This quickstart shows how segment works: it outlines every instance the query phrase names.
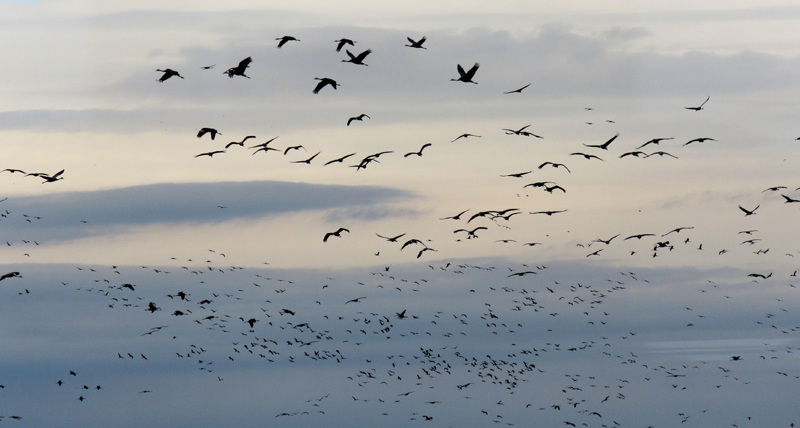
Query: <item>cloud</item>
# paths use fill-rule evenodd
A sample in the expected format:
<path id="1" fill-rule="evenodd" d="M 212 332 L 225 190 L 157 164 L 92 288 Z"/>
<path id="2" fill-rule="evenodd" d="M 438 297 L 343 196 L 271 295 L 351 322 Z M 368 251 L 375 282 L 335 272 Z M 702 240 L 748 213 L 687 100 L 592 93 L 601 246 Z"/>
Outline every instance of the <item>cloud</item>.
<path id="1" fill-rule="evenodd" d="M 238 219 L 254 219 L 293 212 L 347 207 L 363 213 L 358 217 L 397 215 L 387 208 L 377 208 L 383 203 L 413 197 L 411 193 L 397 189 L 373 186 L 324 185 L 271 181 L 251 181 L 246 182 L 188 183 L 164 183 L 94 191 L 70 192 L 14 198 L 5 202 L 5 208 L 11 212 L 3 221 L 8 229 L 6 239 L 30 239 L 32 231 L 57 234 L 56 238 L 66 239 L 106 233 L 114 228 L 160 224 L 217 223 Z M 371 208 L 378 214 L 369 214 Z"/>
<path id="2" fill-rule="evenodd" d="M 651 35 L 646 27 L 616 27 L 588 36 L 564 26 L 547 24 L 528 36 L 481 28 L 464 31 L 435 31 L 427 34 L 429 50 L 405 48 L 407 32 L 391 29 L 343 27 L 295 28 L 289 32 L 303 41 L 275 49 L 276 31 L 253 29 L 237 40 L 221 39 L 216 45 L 189 41 L 179 42 L 170 55 L 139 58 L 144 64 L 132 69 L 111 69 L 113 62 L 96 64 L 96 73 L 113 77 L 95 82 L 63 80 L 60 90 L 52 89 L 51 96 L 80 100 L 80 105 L 94 107 L 81 109 L 42 109 L 10 110 L 0 113 L 0 128 L 82 131 L 108 130 L 129 133 L 154 131 L 154 124 L 196 128 L 201 121 L 220 121 L 244 127 L 263 123 L 265 115 L 287 130 L 340 125 L 341 110 L 366 111 L 385 122 L 431 121 L 458 117 L 500 119 L 518 112 L 517 104 L 498 94 L 530 82 L 529 93 L 556 101 L 576 97 L 608 96 L 635 99 L 690 95 L 696 97 L 711 93 L 717 97 L 767 91 L 791 93 L 798 87 L 794 75 L 800 59 L 749 51 L 724 54 L 693 50 L 678 55 L 636 50 L 622 42 L 639 39 Z M 364 67 L 343 63 L 344 52 L 335 52 L 333 40 L 346 36 L 358 40 L 354 53 L 372 49 Z M 471 66 L 475 61 L 482 64 L 475 77 L 478 86 L 449 81 L 457 76 L 456 65 Z M 228 78 L 222 72 L 250 55 L 254 60 L 247 73 L 252 79 Z M 338 90 L 326 89 L 314 96 L 315 77 L 331 77 L 341 84 Z M 156 68 L 175 68 L 186 78 L 157 83 Z M 213 64 L 217 66 L 209 71 L 200 69 Z M 69 105 L 60 101 L 50 105 Z"/>

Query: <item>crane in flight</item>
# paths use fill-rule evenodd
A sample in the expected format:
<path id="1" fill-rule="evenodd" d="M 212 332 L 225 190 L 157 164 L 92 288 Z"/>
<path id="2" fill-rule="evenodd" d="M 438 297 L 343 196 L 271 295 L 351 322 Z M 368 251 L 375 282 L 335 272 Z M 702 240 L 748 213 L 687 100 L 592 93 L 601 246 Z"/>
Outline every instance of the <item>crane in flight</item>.
<path id="1" fill-rule="evenodd" d="M 476 62 L 469 71 L 465 71 L 463 67 L 459 63 L 457 66 L 457 70 L 459 74 L 459 78 L 455 79 L 451 79 L 451 81 L 459 81 L 467 83 L 471 83 L 478 84 L 472 80 L 476 72 L 480 66 L 480 64 Z"/>

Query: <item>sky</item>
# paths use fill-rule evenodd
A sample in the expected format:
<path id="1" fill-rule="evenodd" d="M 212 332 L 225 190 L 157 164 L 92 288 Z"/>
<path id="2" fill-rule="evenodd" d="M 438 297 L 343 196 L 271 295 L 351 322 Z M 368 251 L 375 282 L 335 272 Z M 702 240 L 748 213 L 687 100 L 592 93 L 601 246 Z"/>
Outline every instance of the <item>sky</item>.
<path id="1" fill-rule="evenodd" d="M 0 421 L 20 426 L 309 426 L 514 425 L 615 426 L 786 426 L 800 422 L 792 406 L 798 380 L 797 258 L 800 187 L 796 111 L 800 44 L 794 36 L 800 8 L 788 2 L 716 1 L 429 2 L 303 1 L 159 2 L 38 1 L 3 0 L 0 5 L 1 53 L 8 66 L 0 70 L 0 252 L 3 262 L 0 283 Z M 245 76 L 224 73 L 251 57 Z M 361 65 L 347 61 L 353 57 L 369 50 Z M 313 92 L 323 77 L 337 82 Z M 336 51 L 342 37 L 355 42 Z"/>

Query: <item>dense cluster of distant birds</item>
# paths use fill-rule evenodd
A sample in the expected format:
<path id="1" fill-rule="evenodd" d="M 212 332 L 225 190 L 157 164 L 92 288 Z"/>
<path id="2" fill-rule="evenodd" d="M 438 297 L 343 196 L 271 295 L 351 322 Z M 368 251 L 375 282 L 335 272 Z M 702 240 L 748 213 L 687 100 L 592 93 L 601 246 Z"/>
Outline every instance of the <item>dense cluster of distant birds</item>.
<path id="1" fill-rule="evenodd" d="M 333 277 L 319 286 L 314 302 L 298 299 L 301 288 L 313 286 L 257 273 L 249 275 L 246 268 L 222 265 L 226 255 L 208 249 L 215 259 L 198 263 L 188 258 L 186 266 L 173 270 L 143 266 L 137 274 L 132 267 L 78 267 L 80 285 L 74 290 L 98 295 L 111 311 L 131 311 L 152 318 L 157 325 L 140 334 L 142 338 L 173 334 L 173 354 L 147 357 L 143 352 L 124 349 L 108 357 L 124 361 L 178 358 L 221 383 L 225 369 L 241 362 L 339 364 L 356 359 L 356 348 L 375 337 L 409 345 L 406 351 L 346 365 L 349 375 L 341 381 L 361 393 L 343 397 L 359 411 L 395 415 L 394 403 L 408 403 L 416 410 L 399 415 L 408 420 L 426 422 L 448 418 L 439 406 L 473 398 L 479 404 L 468 407 L 478 425 L 515 424 L 504 412 L 506 406 L 541 414 L 563 412 L 562 423 L 567 426 L 622 426 L 625 414 L 606 410 L 607 403 L 624 401 L 631 382 L 667 391 L 687 389 L 689 377 L 701 372 L 718 383 L 706 387 L 709 395 L 719 388 L 744 385 L 757 379 L 743 379 L 735 367 L 746 358 L 732 354 L 724 366 L 704 360 L 698 364 L 665 366 L 636 355 L 621 345 L 637 333 L 611 337 L 616 316 L 603 305 L 633 284 L 648 283 L 634 272 L 621 272 L 613 277 L 587 282 L 561 283 L 548 266 L 524 264 L 502 268 L 461 263 L 434 263 L 425 277 L 410 277 L 392 272 L 390 265 L 370 274 L 369 279 L 342 287 Z M 459 289 L 455 302 L 469 302 L 472 296 L 479 295 L 486 300 L 444 310 L 402 307 L 387 312 L 369 302 L 396 293 L 409 292 L 435 299 L 427 284 L 450 275 L 482 275 L 486 285 L 481 289 Z M 537 398 L 517 397 L 514 393 L 554 368 L 550 355 L 589 353 L 626 366 L 629 378 L 609 378 L 601 371 L 586 366 L 586 373 L 559 373 L 563 386 L 558 393 Z M 465 210 L 438 220 L 464 223 L 452 232 L 458 239 L 473 240 L 489 228 L 474 222 L 486 221 L 500 225 L 525 212 L 517 207 L 494 210 Z M 644 247 L 654 258 L 678 244 L 669 240 L 694 226 L 680 226 L 665 232 L 645 231 L 590 240 L 579 247 L 602 246 L 584 257 L 598 256 L 612 242 L 654 239 Z M 755 321 L 767 331 L 798 338 L 797 309 L 787 304 Z M 277 412 L 274 417 L 324 417 L 327 402 L 343 399 L 339 390 Z M 81 382 L 78 372 L 71 370 L 52 382 L 55 388 L 68 389 L 81 403 L 111 387 Z M 402 250 L 414 247 L 417 260 L 427 252 L 437 252 L 427 240 L 400 234 L 374 234 Z M 653 156 L 679 158 L 665 151 L 646 153 L 640 150 L 676 138 L 660 136 L 619 154 L 617 158 L 648 158 Z M 583 144 L 587 150 L 567 154 L 588 161 L 606 161 L 598 155 L 607 153 L 619 136 L 618 132 L 601 144 Z M 278 137 L 247 147 L 252 155 L 308 151 L 303 145 L 272 147 Z M 576 326 L 592 326 L 593 339 L 563 344 L 556 333 Z M 490 355 L 470 335 L 483 327 L 490 336 L 507 343 Z M 165 285 L 153 285 L 149 275 L 165 276 L 167 285 L 194 280 L 195 290 L 174 289 L 165 294 Z M 538 181 L 525 184 L 521 188 L 541 189 L 549 194 L 568 192 L 554 181 Z M 798 349 L 766 346 L 757 358 L 769 362 Z M 467 70 L 458 63 L 455 81 L 477 84 L 474 79 L 480 66 L 477 62 Z M 205 343 L 185 343 L 180 335 L 194 328 L 216 338 Z M 63 179 L 64 169 L 54 174 L 30 173 L 10 168 L 2 171 L 36 177 L 49 184 Z M 384 150 L 363 157 L 351 166 L 358 172 L 394 150 Z M 212 158 L 257 137 L 248 135 L 221 148 L 195 155 Z M 712 283 L 698 288 L 706 300 L 727 298 L 722 289 Z M 702 421 L 713 409 L 679 413 L 674 422 Z M 253 59 L 249 56 L 223 73 L 232 78 L 245 75 Z M 786 186 L 773 186 L 762 192 L 780 192 L 785 204 L 800 203 Z M 355 54 L 346 49 L 346 62 L 364 66 L 371 49 Z M 501 129 L 507 135 L 544 139 L 526 127 Z M 315 95 L 328 86 L 336 91 L 338 82 L 323 76 L 312 90 Z M 213 127 L 203 127 L 195 137 L 215 139 L 223 133 Z M 536 166 L 572 173 L 566 164 L 547 160 Z M 746 280 L 774 281 L 773 272 L 751 272 Z M 324 244 L 351 231 L 341 226 L 322 237 Z M 737 232 L 748 237 L 741 245 L 759 244 L 755 229 Z M 13 271 L 0 276 L 0 280 L 25 281 L 21 272 Z M 185 76 L 166 67 L 158 82 Z M 344 162 L 357 154 L 351 153 L 324 161 L 323 166 Z M 551 216 L 569 211 L 565 209 L 531 211 L 527 214 Z M 686 327 L 700 326 L 706 316 L 693 313 Z M 408 39 L 410 48 L 425 49 L 426 38 Z M 681 147 L 717 140 L 708 136 L 687 140 Z M 344 38 L 335 41 L 337 52 L 357 42 Z M 753 208 L 738 206 L 746 218 L 757 214 L 760 204 Z M 500 175 L 505 178 L 524 179 L 532 170 Z M 278 38 L 278 48 L 301 40 L 286 36 Z M 291 162 L 310 165 L 322 152 Z M 429 142 L 402 157 L 422 156 Z M 346 126 L 371 117 L 362 114 L 348 118 Z M 800 373 L 774 372 L 782 378 L 800 379 Z M 134 393 L 159 395 L 158 385 Z M 449 142 L 482 136 L 464 132 Z M 701 112 L 711 96 L 697 106 L 684 109 Z M 519 94 L 530 85 L 502 93 Z M 498 244 L 516 243 L 515 239 L 497 239 Z M 521 244 L 532 248 L 543 243 L 531 241 Z M 766 254 L 770 248 L 759 248 L 756 254 Z M 797 271 L 780 277 L 796 278 Z M 548 320 L 565 319 L 559 326 Z M 5 209 L 3 220 L 13 214 Z M 521 427 L 530 422 L 515 420 Z M 32 294 L 26 287 L 20 295 Z M 200 67 L 209 71 L 216 65 Z"/>

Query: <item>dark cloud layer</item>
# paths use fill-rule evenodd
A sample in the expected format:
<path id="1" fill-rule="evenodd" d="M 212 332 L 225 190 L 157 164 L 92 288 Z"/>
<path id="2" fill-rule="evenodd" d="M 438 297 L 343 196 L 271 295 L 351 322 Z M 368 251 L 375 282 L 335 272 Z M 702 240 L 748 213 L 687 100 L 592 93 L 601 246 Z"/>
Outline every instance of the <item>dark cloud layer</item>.
<path id="1" fill-rule="evenodd" d="M 374 186 L 347 186 L 268 181 L 246 182 L 190 183 L 162 183 L 96 191 L 70 192 L 15 198 L 7 201 L 5 208 L 12 212 L 4 221 L 9 239 L 34 229 L 56 232 L 66 238 L 102 233 L 112 227 L 188 223 L 217 223 L 235 219 L 252 219 L 291 212 L 351 207 L 366 207 L 413 196 L 407 191 Z M 22 220 L 21 214 L 27 215 L 30 222 Z M 382 217 L 389 215 L 382 209 Z"/>

